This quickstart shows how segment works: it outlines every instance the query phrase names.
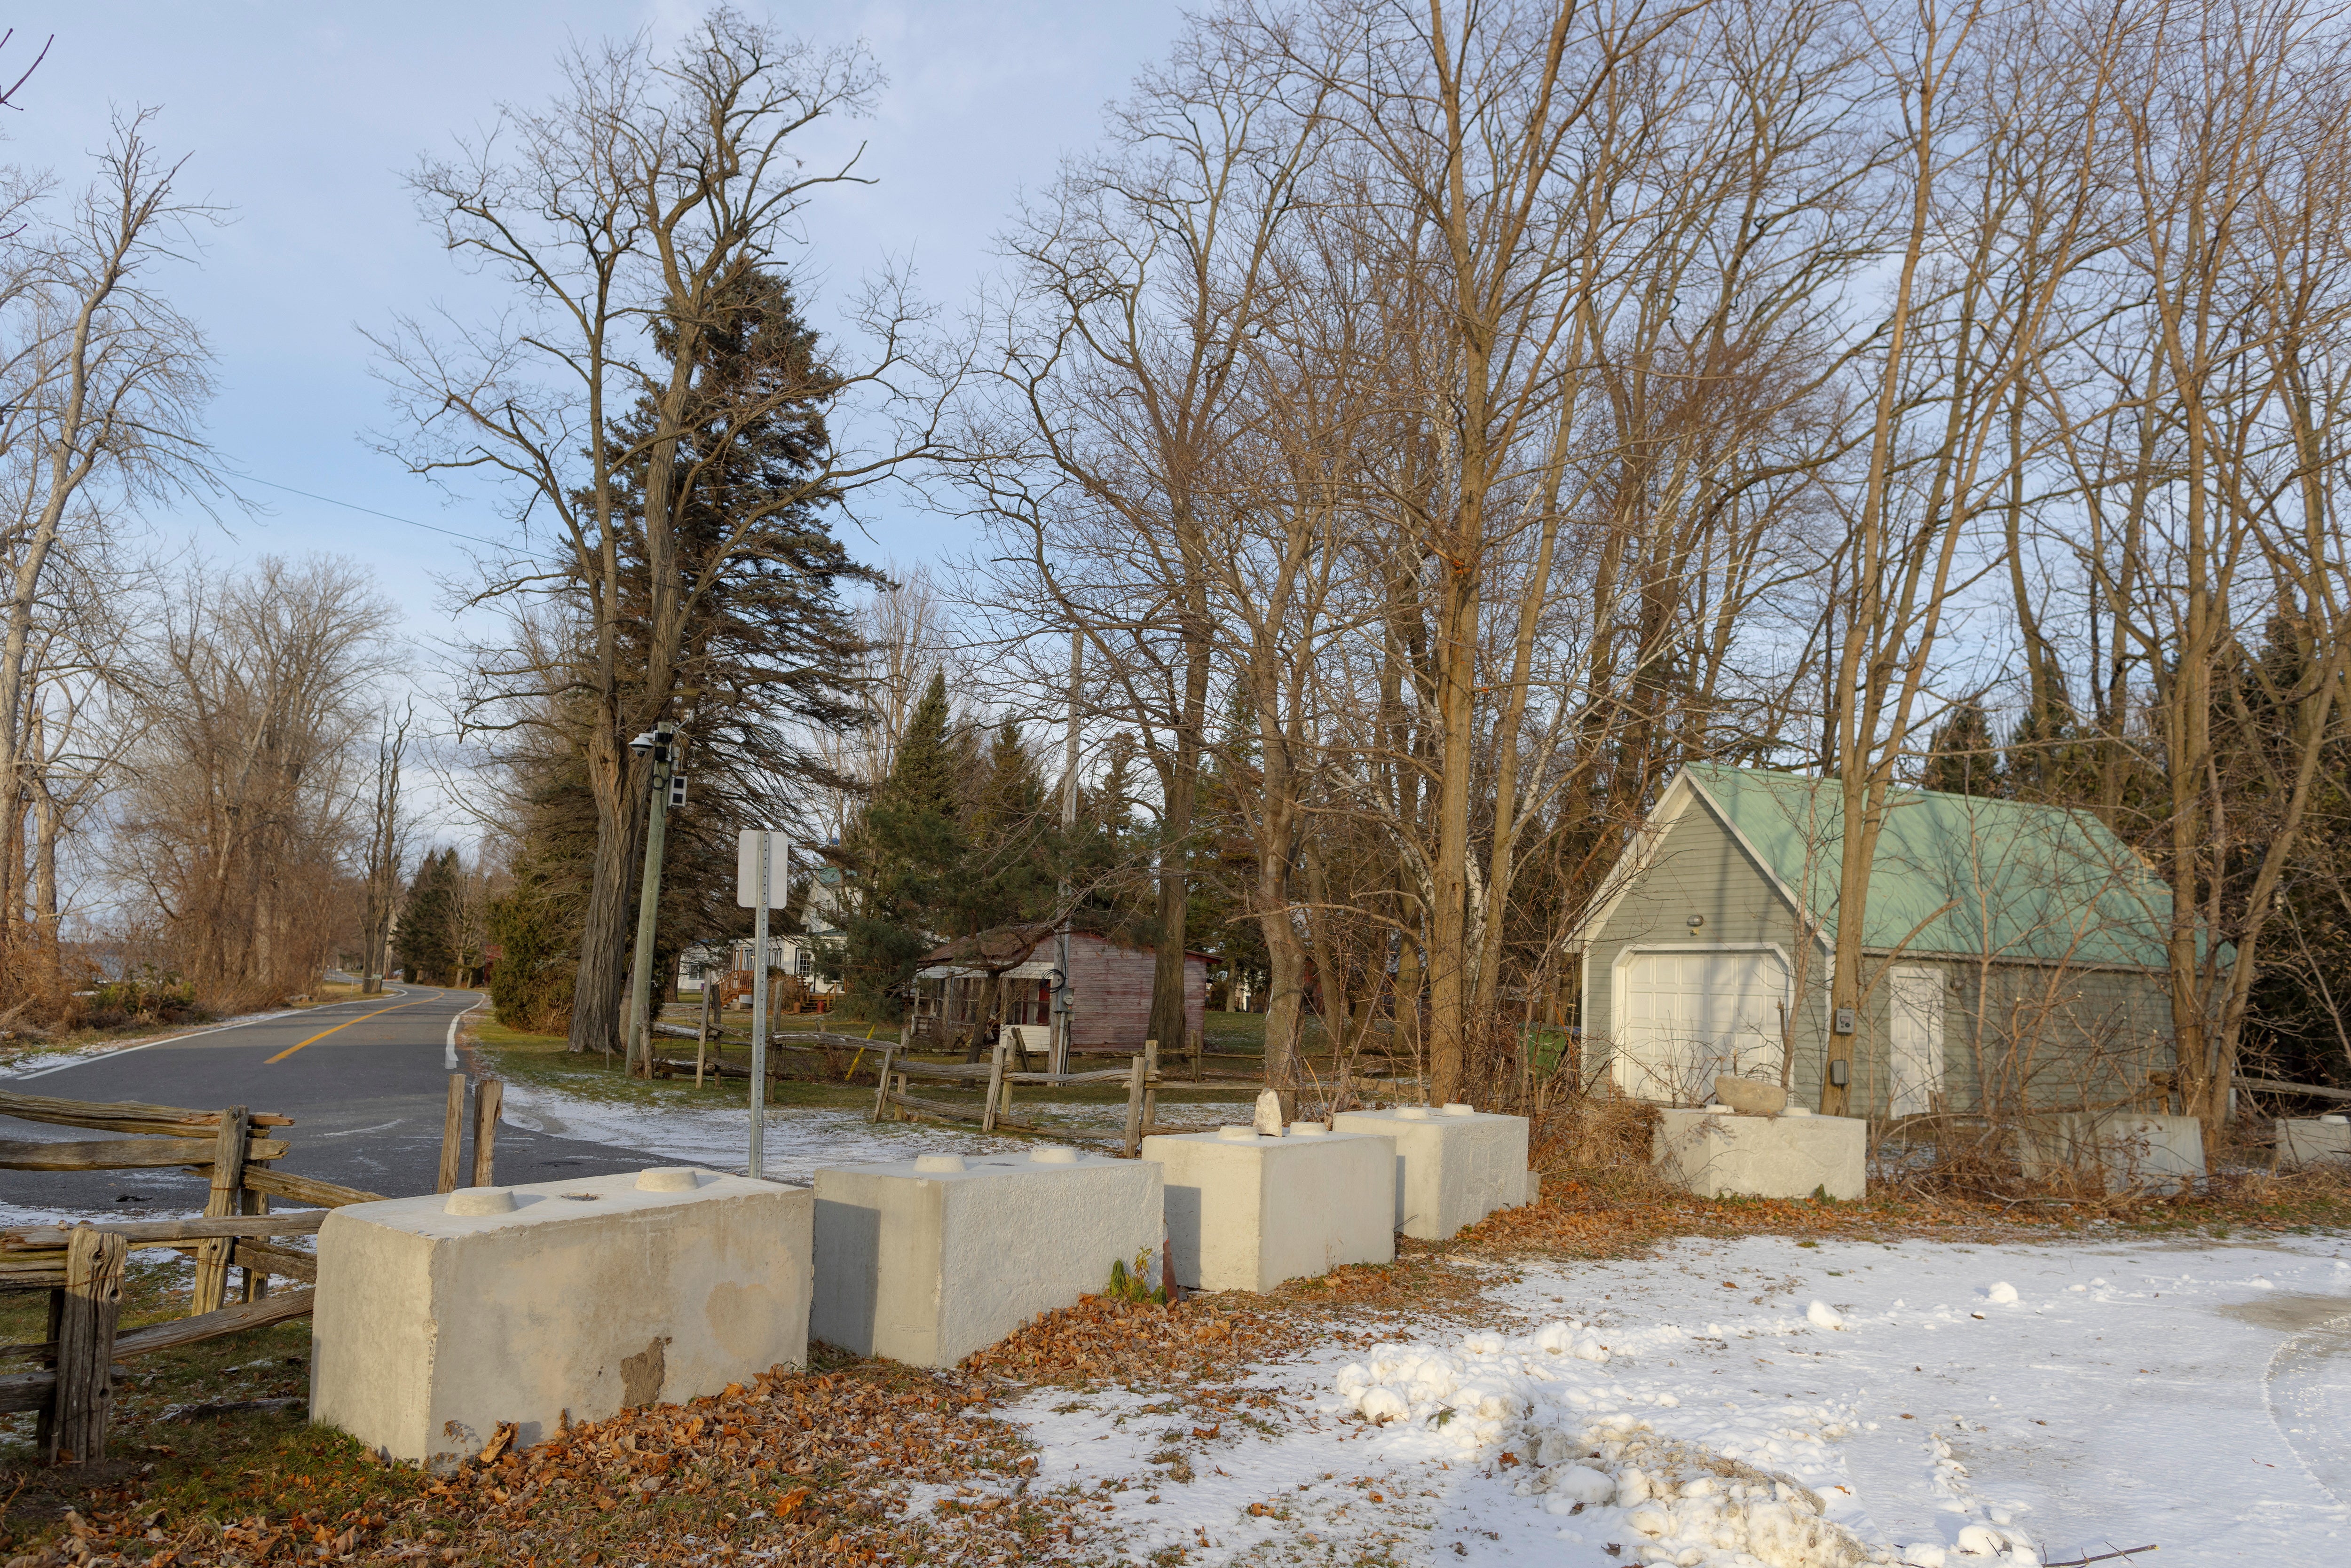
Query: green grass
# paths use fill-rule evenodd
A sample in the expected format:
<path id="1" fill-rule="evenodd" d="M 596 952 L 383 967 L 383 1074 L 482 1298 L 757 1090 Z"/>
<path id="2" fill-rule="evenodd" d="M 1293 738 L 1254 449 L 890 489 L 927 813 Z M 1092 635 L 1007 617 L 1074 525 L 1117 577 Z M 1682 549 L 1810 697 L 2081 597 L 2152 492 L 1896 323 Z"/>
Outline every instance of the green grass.
<path id="1" fill-rule="evenodd" d="M 632 1081 L 623 1073 L 621 1053 L 570 1052 L 563 1037 L 524 1033 L 486 1019 L 466 1026 L 478 1050 L 502 1077 L 590 1099 L 690 1108 L 709 1108 L 744 1103 L 749 1088 L 746 1079 L 710 1075 L 698 1089 L 690 1077 Z M 768 1102 L 773 1106 L 871 1106 L 872 1090 L 846 1083 L 828 1083 L 787 1079 L 772 1084 Z M 736 1041 L 716 1058 L 737 1067 L 747 1066 L 747 1048 Z M 690 1060 L 694 1041 L 665 1040 L 665 1054 Z"/>

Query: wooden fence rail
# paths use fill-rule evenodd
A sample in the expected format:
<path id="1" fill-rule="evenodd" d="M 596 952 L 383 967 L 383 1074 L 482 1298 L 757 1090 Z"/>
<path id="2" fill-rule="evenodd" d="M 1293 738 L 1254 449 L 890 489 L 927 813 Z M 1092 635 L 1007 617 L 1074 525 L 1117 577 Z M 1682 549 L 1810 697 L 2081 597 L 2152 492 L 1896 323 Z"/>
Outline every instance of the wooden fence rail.
<path id="1" fill-rule="evenodd" d="M 303 1316 L 310 1312 L 317 1274 L 313 1255 L 281 1240 L 318 1232 L 327 1209 L 381 1198 L 377 1194 L 276 1169 L 291 1149 L 287 1140 L 255 1134 L 294 1124 L 291 1117 L 237 1107 L 202 1111 L 131 1102 L 86 1103 L 0 1092 L 0 1115 L 113 1134 L 100 1140 L 47 1143 L 0 1140 L 0 1168 L 44 1171 L 130 1170 L 182 1167 L 208 1178 L 203 1218 L 16 1228 L 0 1231 L 0 1290 L 47 1290 L 50 1294 L 49 1335 L 41 1343 L 0 1346 L 0 1363 L 34 1361 L 38 1369 L 0 1377 L 0 1411 L 39 1411 L 38 1440 L 46 1458 L 80 1462 L 102 1458 L 112 1402 L 112 1367 L 117 1362 Z M 166 1247 L 193 1256 L 196 1266 L 190 1316 L 118 1333 L 126 1257 L 136 1247 Z M 475 1182 L 488 1184 L 499 1098 L 493 1080 L 476 1095 Z M 273 1197 L 317 1206 L 308 1212 L 269 1215 Z M 271 1294 L 272 1277 L 293 1281 L 298 1288 Z M 231 1270 L 238 1271 L 238 1301 L 228 1301 Z"/>

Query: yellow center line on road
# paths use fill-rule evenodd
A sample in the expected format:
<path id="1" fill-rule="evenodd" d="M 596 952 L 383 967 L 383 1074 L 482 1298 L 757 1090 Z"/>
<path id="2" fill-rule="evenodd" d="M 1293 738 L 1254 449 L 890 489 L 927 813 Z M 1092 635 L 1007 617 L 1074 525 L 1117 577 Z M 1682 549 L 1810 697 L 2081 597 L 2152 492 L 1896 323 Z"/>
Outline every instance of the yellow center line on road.
<path id="1" fill-rule="evenodd" d="M 264 1065 L 274 1064 L 292 1055 L 312 1043 L 353 1024 L 431 998 L 417 998 L 411 1001 L 400 1003 L 346 1021 L 310 1037 L 267 1059 Z"/>

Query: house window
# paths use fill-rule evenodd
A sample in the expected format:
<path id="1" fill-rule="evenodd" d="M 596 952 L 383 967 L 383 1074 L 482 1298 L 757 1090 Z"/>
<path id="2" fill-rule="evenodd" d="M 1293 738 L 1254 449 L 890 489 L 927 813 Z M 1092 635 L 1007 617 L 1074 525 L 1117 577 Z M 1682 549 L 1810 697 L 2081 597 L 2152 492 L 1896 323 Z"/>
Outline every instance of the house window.
<path id="1" fill-rule="evenodd" d="M 804 980 L 812 975 L 812 955 L 809 949 L 802 947 L 796 950 L 796 975 Z"/>

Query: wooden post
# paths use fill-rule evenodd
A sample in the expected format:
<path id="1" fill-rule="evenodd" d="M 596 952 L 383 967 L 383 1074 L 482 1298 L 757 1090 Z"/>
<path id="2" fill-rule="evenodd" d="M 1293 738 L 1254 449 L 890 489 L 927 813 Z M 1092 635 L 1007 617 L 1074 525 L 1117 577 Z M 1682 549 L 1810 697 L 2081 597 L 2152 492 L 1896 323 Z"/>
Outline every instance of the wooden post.
<path id="1" fill-rule="evenodd" d="M 502 1081 L 486 1078 L 476 1086 L 475 1097 L 474 1149 L 471 1186 L 486 1186 L 494 1185 L 494 1147 L 503 1091 Z"/>
<path id="2" fill-rule="evenodd" d="M 894 1075 L 894 1093 L 902 1099 L 908 1093 L 908 1074 L 902 1071 Z M 891 1120 L 903 1121 L 906 1119 L 906 1113 L 903 1104 L 893 1104 L 892 1108 Z"/>
<path id="3" fill-rule="evenodd" d="M 462 1072 L 449 1075 L 441 1153 L 435 1192 L 444 1194 L 455 1190 L 460 1179 L 463 1129 L 466 1080 Z"/>
<path id="4" fill-rule="evenodd" d="M 1000 1033 L 990 1058 L 990 1069 L 981 1122 L 982 1133 L 993 1133 L 997 1120 L 998 1098 L 1004 1088 L 1005 1065 L 1007 1044 L 1004 1033 Z"/>
<path id="5" fill-rule="evenodd" d="M 249 1109 L 238 1106 L 223 1110 L 215 1140 L 209 1193 L 204 1211 L 205 1218 L 225 1218 L 235 1213 L 243 1177 L 249 1131 Z M 210 1239 L 198 1246 L 191 1316 L 219 1310 L 225 1304 L 229 1256 L 234 1243 L 228 1239 Z"/>
<path id="6" fill-rule="evenodd" d="M 703 1085 L 706 1055 L 710 1034 L 712 989 L 705 974 L 701 995 L 701 1005 L 697 1033 L 697 1046 L 695 1083 L 698 1088 Z"/>
<path id="7" fill-rule="evenodd" d="M 1192 1071 L 1192 1081 L 1198 1083 L 1204 1080 L 1205 1038 L 1203 1030 L 1187 1030 L 1188 1038 L 1187 1046 Z"/>
<path id="8" fill-rule="evenodd" d="M 1146 1068 L 1144 1056 L 1138 1054 L 1131 1059 L 1126 1112 L 1122 1147 L 1124 1157 L 1136 1157 L 1139 1153 Z"/>
<path id="9" fill-rule="evenodd" d="M 241 1277 L 241 1301 L 250 1303 L 264 1300 L 268 1292 L 269 1270 L 266 1268 L 256 1268 L 244 1258 L 242 1241 L 232 1243 L 237 1249 L 233 1255 L 238 1262 Z M 243 1215 L 256 1217 L 267 1215 L 269 1208 L 269 1195 L 246 1187 L 240 1192 L 240 1210 Z M 266 1169 L 266 1162 L 255 1162 L 257 1167 Z"/>
<path id="10" fill-rule="evenodd" d="M 1142 1103 L 1141 1128 L 1146 1130 L 1155 1126 L 1155 1100 L 1159 1061 L 1158 1041 L 1147 1039 L 1144 1047 L 1144 1089 Z"/>
<path id="11" fill-rule="evenodd" d="M 67 1279 L 57 1343 L 57 1379 L 43 1450 L 46 1460 L 87 1463 L 102 1458 L 111 1405 L 111 1375 L 127 1249 L 125 1238 L 99 1231 L 86 1224 L 77 1228 L 68 1246 Z"/>
<path id="12" fill-rule="evenodd" d="M 892 1060 L 895 1049 L 885 1045 L 877 1078 L 877 1093 L 872 1113 L 869 1120 L 877 1124 L 882 1119 L 890 1086 Z"/>

